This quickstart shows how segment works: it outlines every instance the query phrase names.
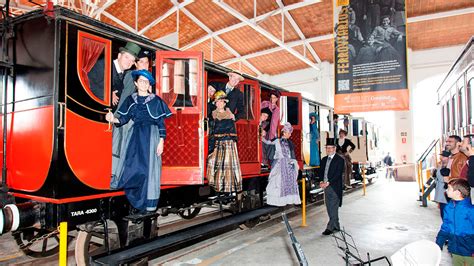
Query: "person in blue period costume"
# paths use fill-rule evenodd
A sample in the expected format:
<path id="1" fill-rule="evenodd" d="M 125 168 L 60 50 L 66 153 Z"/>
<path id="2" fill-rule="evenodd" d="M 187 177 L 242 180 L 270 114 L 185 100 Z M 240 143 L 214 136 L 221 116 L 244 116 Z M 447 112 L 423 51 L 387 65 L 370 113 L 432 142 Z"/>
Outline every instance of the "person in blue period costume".
<path id="1" fill-rule="evenodd" d="M 114 170 L 111 182 L 111 189 L 124 189 L 127 197 L 132 206 L 143 213 L 147 211 L 152 212 L 156 211 L 160 192 L 161 162 L 161 156 L 163 152 L 166 135 L 166 131 L 164 119 L 172 115 L 172 114 L 165 102 L 158 96 L 149 93 L 151 87 L 155 82 L 151 73 L 146 70 L 139 70 L 131 72 L 138 91 L 129 96 L 124 102 L 118 111 L 120 118 L 114 117 L 112 113 L 108 113 L 106 117 L 107 121 L 112 122 L 118 127 L 127 124 L 132 119 L 133 125 L 130 129 L 127 139 L 126 154 L 121 165 Z"/>
<path id="2" fill-rule="evenodd" d="M 318 120 L 318 116 L 316 112 L 313 112 L 309 114 L 310 120 L 310 161 L 309 165 L 312 166 L 319 166 L 320 164 L 320 157 L 318 143 L 319 135 Z"/>

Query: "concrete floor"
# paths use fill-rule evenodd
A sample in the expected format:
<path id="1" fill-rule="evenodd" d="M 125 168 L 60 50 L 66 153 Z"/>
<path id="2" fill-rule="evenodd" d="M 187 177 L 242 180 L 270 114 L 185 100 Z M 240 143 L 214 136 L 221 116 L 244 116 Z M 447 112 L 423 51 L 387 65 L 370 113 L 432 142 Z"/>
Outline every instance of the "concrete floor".
<path id="1" fill-rule="evenodd" d="M 361 255 L 364 260 L 368 251 L 372 259 L 383 255 L 389 257 L 399 249 L 408 243 L 421 239 L 434 240 L 441 224 L 438 207 L 430 202 L 428 208 L 421 208 L 416 200 L 418 188 L 416 182 L 400 182 L 388 181 L 381 179 L 367 189 L 367 195 L 363 196 L 360 190 L 345 196 L 340 211 L 341 226 L 352 235 Z M 184 256 L 172 254 L 164 258 L 154 260 L 149 264 L 182 265 L 298 265 L 298 261 L 293 249 L 284 224 L 277 219 L 272 225 L 264 223 L 250 230 L 231 232 L 217 240 L 210 240 L 204 249 L 196 246 L 188 248 Z M 308 211 L 307 222 L 307 227 L 301 227 L 301 214 L 290 218 L 290 223 L 310 265 L 345 265 L 340 256 L 333 237 L 320 235 L 328 222 L 326 210 L 322 205 Z M 451 265 L 451 258 L 445 248 L 442 253 L 442 260 L 441 265 Z M 372 265 L 388 265 L 383 260 Z"/>
<path id="2" fill-rule="evenodd" d="M 344 197 L 343 205 L 340 209 L 340 219 L 341 225 L 353 237 L 364 260 L 368 251 L 372 258 L 391 255 L 407 243 L 421 239 L 434 240 L 441 223 L 437 206 L 430 201 L 427 208 L 419 207 L 419 203 L 416 199 L 418 194 L 418 188 L 416 182 L 397 182 L 380 179 L 367 188 L 367 196 L 362 196 L 362 190 L 358 190 Z M 175 253 L 150 261 L 150 265 L 267 265 L 298 265 L 298 261 L 293 249 L 284 224 L 281 219 L 277 218 L 260 224 L 249 230 L 236 230 L 195 245 Z M 307 227 L 301 227 L 301 214 L 289 215 L 290 223 L 310 265 L 345 265 L 338 252 L 333 237 L 320 235 L 328 221 L 326 211 L 322 205 L 308 209 Z M 18 264 L 25 265 L 36 265 L 35 260 L 24 256 L 13 241 L 12 237 L 8 234 L 0 237 L 0 265 Z M 442 265 L 451 265 L 451 259 L 445 248 L 442 254 Z M 53 256 L 40 263 L 47 265 L 57 265 L 57 257 Z M 74 259 L 72 255 L 68 259 L 68 265 L 74 265 Z M 73 254 L 74 244 L 69 245 L 69 252 Z M 387 262 L 379 262 L 372 265 L 387 265 Z"/>

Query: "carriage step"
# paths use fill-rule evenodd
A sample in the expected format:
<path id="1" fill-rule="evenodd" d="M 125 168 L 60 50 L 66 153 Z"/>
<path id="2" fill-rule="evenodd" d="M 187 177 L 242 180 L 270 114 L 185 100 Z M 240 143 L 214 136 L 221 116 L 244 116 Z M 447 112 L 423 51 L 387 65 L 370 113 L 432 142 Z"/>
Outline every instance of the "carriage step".
<path id="1" fill-rule="evenodd" d="M 155 212 L 147 212 L 145 213 L 141 213 L 133 214 L 123 217 L 123 220 L 127 221 L 131 221 L 133 223 L 139 223 L 144 220 L 147 219 L 155 218 L 159 216 L 159 213 Z"/>
<path id="2" fill-rule="evenodd" d="M 310 194 L 318 194 L 322 193 L 324 189 L 320 188 L 316 188 L 318 189 L 314 189 L 310 191 Z"/>

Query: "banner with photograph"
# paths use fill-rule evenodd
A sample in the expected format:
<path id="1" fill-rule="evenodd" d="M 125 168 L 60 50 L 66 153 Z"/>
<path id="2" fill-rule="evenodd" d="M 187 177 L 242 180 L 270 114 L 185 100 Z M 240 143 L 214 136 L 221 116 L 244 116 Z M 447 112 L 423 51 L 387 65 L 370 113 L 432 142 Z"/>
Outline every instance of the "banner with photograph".
<path id="1" fill-rule="evenodd" d="M 335 113 L 344 113 L 389 110 L 409 110 L 409 94 L 407 83 L 406 36 L 405 0 L 335 0 L 334 14 L 335 62 Z"/>

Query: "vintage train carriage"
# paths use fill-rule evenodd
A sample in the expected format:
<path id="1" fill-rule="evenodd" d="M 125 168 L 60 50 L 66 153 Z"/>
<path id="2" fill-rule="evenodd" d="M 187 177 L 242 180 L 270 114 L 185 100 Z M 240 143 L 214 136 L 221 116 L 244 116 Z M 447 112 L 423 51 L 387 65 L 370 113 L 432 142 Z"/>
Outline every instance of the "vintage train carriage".
<path id="1" fill-rule="evenodd" d="M 107 25 L 60 7 L 44 11 L 38 10 L 10 20 L 3 24 L 1 48 L 4 53 L 2 68 L 2 94 L 6 93 L 6 105 L 2 105 L 5 122 L 2 155 L 7 164 L 3 165 L 2 190 L 13 196 L 13 200 L 2 197 L 2 204 L 15 203 L 0 210 L 0 218 L 6 221 L 0 229 L 0 233 L 28 227 L 34 223 L 42 230 L 38 234 L 53 231 L 61 221 L 68 221 L 71 227 L 90 222 L 111 220 L 118 224 L 123 223 L 121 219 L 129 214 L 129 205 L 122 191 L 109 191 L 111 171 L 112 133 L 104 117 L 111 106 L 111 75 L 112 61 L 122 46 L 128 41 L 132 41 L 144 48 L 153 52 L 155 57 L 156 92 L 168 105 L 174 114 L 166 120 L 167 136 L 163 157 L 162 192 L 160 198 L 159 208 L 178 211 L 188 209 L 198 203 L 207 201 L 212 192 L 206 184 L 204 173 L 207 154 L 206 89 L 208 81 L 226 81 L 229 69 L 204 61 L 200 52 L 181 52 Z M 244 181 L 244 191 L 254 190 L 261 200 L 268 171 L 262 171 L 259 132 L 260 103 L 262 99 L 267 99 L 271 90 L 279 89 L 282 93 L 280 104 L 284 115 L 282 119 L 291 123 L 295 127 L 292 136 L 301 170 L 303 167 L 302 135 L 303 131 L 302 108 L 303 99 L 300 94 L 288 92 L 245 75 L 246 79 L 238 87 L 244 93 L 245 116 L 237 122 L 238 149 Z M 93 92 L 89 86 L 87 74 L 98 60 L 104 60 L 104 89 L 100 94 Z M 20 242 L 31 240 L 34 235 L 20 235 Z M 180 79 L 184 73 L 186 79 Z"/>
<path id="2" fill-rule="evenodd" d="M 457 135 L 461 136 L 474 133 L 474 45 L 473 47 L 474 37 L 471 38 L 456 61 L 450 69 L 437 91 L 438 97 L 438 103 L 441 109 L 442 127 L 441 138 L 442 142 L 450 135 Z"/>

